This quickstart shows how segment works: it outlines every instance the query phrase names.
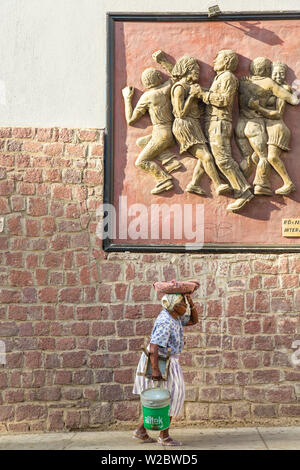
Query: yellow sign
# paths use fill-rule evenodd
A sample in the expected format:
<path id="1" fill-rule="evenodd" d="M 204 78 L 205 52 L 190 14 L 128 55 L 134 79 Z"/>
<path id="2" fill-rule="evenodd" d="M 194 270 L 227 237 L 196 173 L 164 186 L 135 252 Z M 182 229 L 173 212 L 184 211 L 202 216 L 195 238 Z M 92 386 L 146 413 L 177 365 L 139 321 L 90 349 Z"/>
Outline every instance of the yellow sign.
<path id="1" fill-rule="evenodd" d="M 287 237 L 300 237 L 300 218 L 291 218 L 287 219 L 282 219 L 282 236 Z"/>

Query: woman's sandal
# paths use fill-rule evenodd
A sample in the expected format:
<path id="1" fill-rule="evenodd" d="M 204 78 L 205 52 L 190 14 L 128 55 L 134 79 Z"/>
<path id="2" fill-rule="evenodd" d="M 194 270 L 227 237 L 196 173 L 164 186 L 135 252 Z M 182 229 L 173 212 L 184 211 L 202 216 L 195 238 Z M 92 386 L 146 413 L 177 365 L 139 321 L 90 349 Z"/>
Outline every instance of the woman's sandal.
<path id="1" fill-rule="evenodd" d="M 173 439 L 169 436 L 168 436 L 165 438 L 158 437 L 157 442 L 162 445 L 167 446 L 181 446 L 182 444 L 182 443 Z"/>
<path id="2" fill-rule="evenodd" d="M 156 440 L 150 437 L 147 433 L 148 432 L 142 433 L 137 430 L 136 429 L 132 437 L 132 438 L 141 440 L 144 443 L 152 443 L 156 442 Z"/>

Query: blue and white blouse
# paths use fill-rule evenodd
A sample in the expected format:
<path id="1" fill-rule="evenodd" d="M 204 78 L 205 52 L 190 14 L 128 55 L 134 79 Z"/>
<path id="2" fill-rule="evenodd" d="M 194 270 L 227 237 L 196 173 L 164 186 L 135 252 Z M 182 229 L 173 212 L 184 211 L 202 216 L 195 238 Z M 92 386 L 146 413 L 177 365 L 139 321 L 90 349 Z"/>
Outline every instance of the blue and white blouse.
<path id="1" fill-rule="evenodd" d="M 158 316 L 154 324 L 150 341 L 151 344 L 157 344 L 159 347 L 159 353 L 165 356 L 168 352 L 169 347 L 171 355 L 180 354 L 182 350 L 183 346 L 183 326 L 185 326 L 191 317 L 185 315 L 176 319 L 173 318 L 168 311 L 164 309 Z"/>

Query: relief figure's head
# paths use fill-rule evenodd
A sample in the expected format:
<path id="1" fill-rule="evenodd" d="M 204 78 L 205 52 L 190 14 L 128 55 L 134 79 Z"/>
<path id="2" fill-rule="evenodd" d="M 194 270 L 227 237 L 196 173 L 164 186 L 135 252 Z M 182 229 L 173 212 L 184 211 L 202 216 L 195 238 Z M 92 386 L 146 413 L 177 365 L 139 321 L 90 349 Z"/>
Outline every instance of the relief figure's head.
<path id="1" fill-rule="evenodd" d="M 172 75 L 175 79 L 179 80 L 185 77 L 188 83 L 195 83 L 199 81 L 200 75 L 200 67 L 197 61 L 194 57 L 186 55 L 180 58 L 176 63 L 172 71 Z"/>
<path id="2" fill-rule="evenodd" d="M 284 63 L 277 61 L 279 62 L 273 62 L 272 65 L 272 79 L 278 83 L 280 85 L 284 84 L 285 83 L 286 71 L 286 66 Z"/>
<path id="3" fill-rule="evenodd" d="M 272 65 L 270 60 L 264 57 L 258 57 L 253 60 L 250 65 L 250 71 L 251 75 L 263 77 L 270 77 L 271 73 L 271 65 Z"/>
<path id="4" fill-rule="evenodd" d="M 154 68 L 148 68 L 143 71 L 141 78 L 143 85 L 146 89 L 150 89 L 154 87 L 158 86 L 162 84 L 162 77 L 159 71 Z"/>
<path id="5" fill-rule="evenodd" d="M 215 72 L 219 72 L 228 70 L 232 72 L 236 70 L 238 63 L 238 59 L 237 55 L 234 51 L 230 50 L 220 50 L 217 55 L 213 62 L 213 67 Z"/>

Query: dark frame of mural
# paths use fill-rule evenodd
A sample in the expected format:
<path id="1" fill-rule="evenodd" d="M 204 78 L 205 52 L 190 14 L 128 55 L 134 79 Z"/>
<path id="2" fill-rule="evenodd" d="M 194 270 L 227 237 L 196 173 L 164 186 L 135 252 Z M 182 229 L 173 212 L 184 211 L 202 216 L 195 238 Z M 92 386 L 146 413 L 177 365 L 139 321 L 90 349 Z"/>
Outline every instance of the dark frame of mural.
<path id="1" fill-rule="evenodd" d="M 291 12 L 281 13 L 269 12 L 271 13 L 231 14 L 222 14 L 216 17 L 210 17 L 206 14 L 145 14 L 137 14 L 115 13 L 107 15 L 107 77 L 106 106 L 107 110 L 106 125 L 104 165 L 104 196 L 103 203 L 112 205 L 114 192 L 114 170 L 112 162 L 112 157 L 114 154 L 114 144 L 113 140 L 114 130 L 113 110 L 114 108 L 114 65 L 115 60 L 114 55 L 114 28 L 115 22 L 121 21 L 150 22 L 185 22 L 192 21 L 194 22 L 217 21 L 278 20 L 291 20 L 300 19 L 300 12 Z M 108 252 L 142 252 L 146 253 L 155 252 L 166 252 L 183 253 L 188 252 L 195 253 L 199 252 L 204 253 L 292 253 L 300 252 L 300 245 L 256 245 L 204 244 L 200 250 L 189 249 L 183 245 L 167 244 L 144 244 L 116 243 L 111 240 L 106 238 L 103 242 L 103 249 Z"/>

